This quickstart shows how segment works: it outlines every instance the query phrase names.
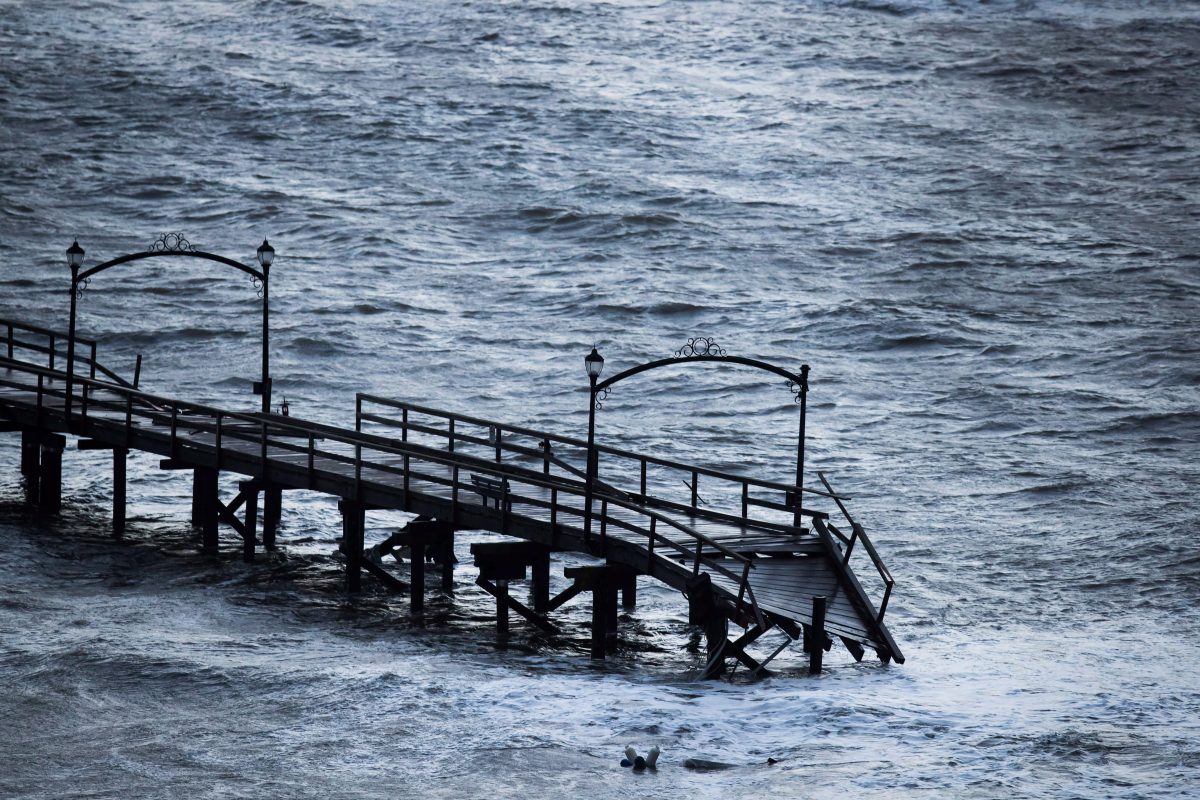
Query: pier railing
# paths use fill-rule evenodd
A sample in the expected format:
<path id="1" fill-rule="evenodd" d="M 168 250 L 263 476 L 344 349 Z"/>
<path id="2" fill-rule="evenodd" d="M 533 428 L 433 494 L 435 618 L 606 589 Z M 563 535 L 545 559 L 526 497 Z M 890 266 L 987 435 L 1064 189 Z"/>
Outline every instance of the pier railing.
<path id="1" fill-rule="evenodd" d="M 598 491 L 647 507 L 678 511 L 766 531 L 793 534 L 801 532 L 791 522 L 797 492 L 838 499 L 832 492 L 750 477 L 597 444 Z M 362 393 L 356 395 L 356 428 L 362 430 L 365 423 L 398 430 L 402 441 L 421 441 L 447 452 L 471 451 L 484 454 L 498 463 L 516 463 L 551 475 L 555 466 L 563 473 L 585 480 L 587 444 L 584 440 Z M 829 516 L 824 512 L 803 508 L 803 516 L 825 519 Z M 632 470 L 619 469 L 620 462 L 628 463 Z M 623 476 L 636 474 L 636 484 Z M 680 485 L 688 491 L 681 497 Z"/>
<path id="2" fill-rule="evenodd" d="M 3 344 L 5 356 L 9 359 L 21 360 L 23 354 L 38 353 L 44 356 L 44 364 L 49 371 L 64 368 L 67 363 L 67 337 L 60 332 L 7 319 L 0 319 L 0 328 L 5 334 Z M 96 379 L 100 374 L 114 383 L 130 388 L 137 388 L 141 357 L 137 357 L 133 382 L 128 381 L 113 371 L 97 361 L 97 341 L 77 336 L 75 340 L 77 348 L 81 348 L 83 352 L 77 354 L 75 360 L 76 375 L 82 367 L 89 379 Z"/>
<path id="3" fill-rule="evenodd" d="M 0 377 L 0 386 L 33 392 L 38 422 L 61 422 L 64 427 L 84 436 L 119 435 L 125 448 L 151 439 L 165 446 L 162 453 L 176 460 L 195 453 L 211 454 L 214 467 L 247 473 L 266 481 L 302 476 L 305 487 L 315 490 L 320 480 L 339 479 L 344 495 L 362 502 L 372 484 L 401 490 L 406 508 L 411 493 L 421 492 L 450 502 L 451 522 L 457 522 L 461 510 L 478 491 L 470 477 L 484 475 L 507 487 L 497 503 L 503 533 L 514 508 L 523 508 L 525 515 L 549 524 L 551 531 L 584 517 L 583 499 L 587 482 L 573 475 L 563 476 L 503 459 L 502 431 L 497 431 L 496 442 L 471 437 L 472 443 L 488 442 L 499 457 L 480 457 L 452 447 L 445 451 L 413 441 L 402 431 L 401 439 L 342 429 L 289 416 L 236 412 L 145 393 L 121 384 L 88 377 L 76 377 L 72 419 L 65 419 L 65 372 L 0 357 L 0 367 L 28 374 L 30 382 Z M 765 628 L 764 618 L 749 578 L 754 561 L 687 525 L 619 491 L 597 492 L 600 549 L 606 547 L 609 526 L 646 539 L 647 573 L 656 567 L 678 570 L 684 562 L 695 576 L 703 569 L 727 577 L 738 589 L 736 601 L 739 613 L 745 606 Z M 470 441 L 453 433 L 449 443 Z M 610 506 L 631 513 L 622 515 L 610 511 Z M 508 425 L 503 430 L 512 434 L 520 429 Z"/>

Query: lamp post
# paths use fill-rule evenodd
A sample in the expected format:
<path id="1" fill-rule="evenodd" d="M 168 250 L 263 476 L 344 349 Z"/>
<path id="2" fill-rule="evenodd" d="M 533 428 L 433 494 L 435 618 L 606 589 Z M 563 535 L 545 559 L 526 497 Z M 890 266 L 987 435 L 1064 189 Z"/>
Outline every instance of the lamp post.
<path id="1" fill-rule="evenodd" d="M 69 430 L 72 405 L 76 319 L 76 306 L 78 293 L 79 269 L 83 263 L 85 251 L 75 239 L 70 247 L 66 250 L 67 262 L 71 271 L 70 304 L 68 334 L 67 372 L 64 409 L 64 415 L 66 424 Z"/>
<path id="2" fill-rule="evenodd" d="M 261 375 L 262 413 L 269 413 L 271 408 L 271 381 L 269 373 L 269 270 L 274 258 L 275 252 L 265 238 L 257 250 L 257 259 L 261 268 L 263 293 Z"/>
<path id="3" fill-rule="evenodd" d="M 586 373 L 589 379 L 589 413 L 587 451 L 587 462 L 585 496 L 585 538 L 590 539 L 592 523 L 592 510 L 593 486 L 596 478 L 597 464 L 594 439 L 595 435 L 595 420 L 597 381 L 603 370 L 604 360 L 594 346 L 591 353 L 586 356 L 584 362 Z"/>

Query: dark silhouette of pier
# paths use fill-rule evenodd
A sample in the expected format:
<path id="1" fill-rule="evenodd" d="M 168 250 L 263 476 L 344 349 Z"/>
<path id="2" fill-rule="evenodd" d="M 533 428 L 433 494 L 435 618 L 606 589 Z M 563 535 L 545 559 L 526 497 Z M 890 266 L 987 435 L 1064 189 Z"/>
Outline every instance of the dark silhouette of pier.
<path id="1" fill-rule="evenodd" d="M 801 487 L 804 473 L 804 417 L 809 367 L 796 374 L 754 359 L 729 356 L 710 339 L 692 339 L 672 357 L 633 367 L 602 381 L 603 360 L 594 349 L 585 360 L 592 391 L 587 440 L 359 393 L 353 430 L 270 412 L 266 297 L 263 306 L 263 412 L 237 412 L 140 391 L 140 356 L 130 381 L 100 363 L 95 343 L 75 334 L 75 303 L 88 277 L 115 265 L 157 256 L 193 256 L 230 264 L 264 284 L 274 252 L 265 241 L 258 251 L 261 270 L 197 251 L 179 236 L 161 238 L 154 248 L 81 271 L 83 250 L 75 243 L 67 254 L 72 271 L 70 324 L 68 334 L 0 319 L 0 430 L 19 433 L 27 502 L 55 513 L 62 503 L 62 453 L 71 439 L 82 450 L 111 451 L 114 535 L 125 528 L 126 460 L 130 450 L 156 454 L 163 469 L 192 472 L 191 519 L 206 550 L 217 550 L 219 525 L 231 527 L 241 539 L 244 560 L 253 561 L 259 548 L 274 549 L 287 490 L 306 489 L 338 498 L 342 519 L 346 590 L 357 593 L 365 576 L 408 596 L 414 612 L 424 607 L 427 561 L 441 572 L 440 591 L 453 592 L 456 531 L 490 531 L 508 538 L 471 546 L 481 587 L 495 598 L 498 630 L 508 631 L 510 612 L 543 630 L 555 632 L 554 611 L 581 594 L 592 601 L 592 656 L 603 658 L 617 634 L 619 601 L 632 608 L 639 576 L 650 577 L 682 592 L 688 600 L 690 622 L 704 628 L 708 649 L 705 676 L 719 675 L 733 658 L 757 674 L 791 641 L 802 641 L 813 672 L 820 672 L 823 653 L 839 640 L 858 661 L 871 648 L 884 663 L 905 660 L 883 621 L 894 581 L 864 529 L 821 472 L 822 490 Z M 773 482 L 599 444 L 594 439 L 594 414 L 611 384 L 656 367 L 715 360 L 774 372 L 787 379 L 801 409 L 795 484 Z M 367 513 L 390 508 L 418 515 L 405 528 L 369 545 Z M 596 563 L 565 569 L 570 587 L 551 597 L 549 573 L 555 552 L 587 553 Z M 785 643 L 764 659 L 750 655 L 749 646 L 772 628 L 787 633 Z M 871 565 L 877 605 L 850 565 L 854 554 Z M 510 582 L 531 581 L 529 605 L 510 595 Z M 228 504 L 219 500 L 220 481 L 233 479 L 239 490 Z M 408 581 L 393 574 L 388 557 L 397 562 L 408 554 Z"/>

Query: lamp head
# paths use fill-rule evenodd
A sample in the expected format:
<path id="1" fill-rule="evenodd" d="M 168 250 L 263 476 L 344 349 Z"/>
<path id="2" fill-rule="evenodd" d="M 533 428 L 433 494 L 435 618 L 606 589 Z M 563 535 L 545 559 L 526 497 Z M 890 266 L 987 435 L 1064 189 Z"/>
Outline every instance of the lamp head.
<path id="1" fill-rule="evenodd" d="M 594 346 L 592 350 L 584 359 L 586 373 L 589 377 L 594 379 L 599 377 L 603 371 L 604 359 Z"/>
<path id="2" fill-rule="evenodd" d="M 273 261 L 275 253 L 274 248 L 270 246 L 268 241 L 265 239 L 257 250 L 257 259 L 260 266 L 266 271 L 271 265 Z"/>
<path id="3" fill-rule="evenodd" d="M 73 270 L 77 269 L 82 265 L 85 253 L 85 251 L 78 243 L 76 239 L 70 247 L 66 251 L 68 265 Z"/>

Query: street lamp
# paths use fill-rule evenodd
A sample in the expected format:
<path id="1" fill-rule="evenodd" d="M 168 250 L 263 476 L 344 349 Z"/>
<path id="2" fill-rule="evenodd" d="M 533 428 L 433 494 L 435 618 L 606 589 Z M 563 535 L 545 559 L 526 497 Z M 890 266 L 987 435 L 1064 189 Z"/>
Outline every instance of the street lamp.
<path id="1" fill-rule="evenodd" d="M 603 371 L 604 360 L 594 346 L 590 353 L 584 359 L 585 370 L 589 379 L 590 387 L 589 419 L 588 428 L 586 485 L 585 490 L 585 538 L 591 539 L 593 485 L 596 478 L 597 462 L 594 442 L 595 432 L 596 388 L 598 379 Z"/>
<path id="2" fill-rule="evenodd" d="M 70 306 L 68 336 L 67 371 L 66 386 L 64 406 L 64 418 L 69 430 L 72 405 L 76 319 L 76 305 L 78 292 L 79 270 L 83 263 L 85 252 L 76 239 L 70 247 L 66 250 L 67 262 L 72 274 L 70 293 Z"/>
<path id="3" fill-rule="evenodd" d="M 262 333 L 262 375 L 261 388 L 263 413 L 269 413 L 271 409 L 271 382 L 269 370 L 269 293 L 268 283 L 269 270 L 274 258 L 275 250 L 265 238 L 257 250 L 257 259 L 263 275 L 262 286 L 263 292 Z"/>

